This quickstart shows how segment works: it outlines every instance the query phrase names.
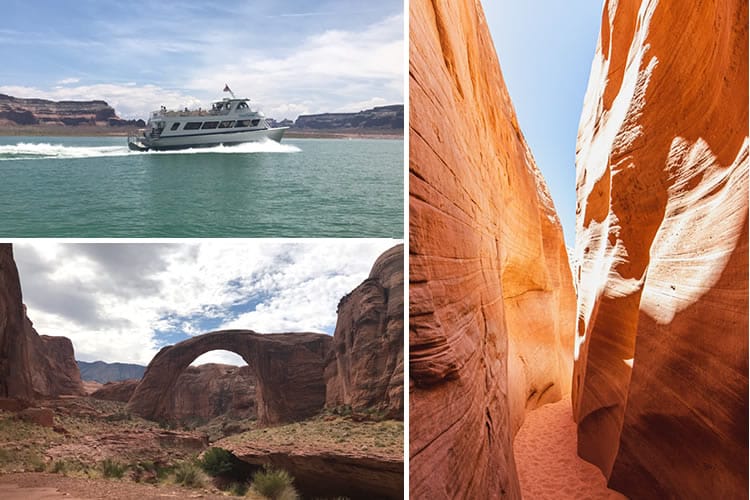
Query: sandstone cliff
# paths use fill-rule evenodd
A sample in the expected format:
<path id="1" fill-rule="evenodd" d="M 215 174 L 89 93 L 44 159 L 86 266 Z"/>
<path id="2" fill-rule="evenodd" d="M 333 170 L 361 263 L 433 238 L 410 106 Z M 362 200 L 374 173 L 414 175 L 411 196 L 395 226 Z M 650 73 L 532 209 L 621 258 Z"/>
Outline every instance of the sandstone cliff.
<path id="1" fill-rule="evenodd" d="M 294 128 L 323 130 L 330 129 L 370 129 L 403 130 L 404 126 L 404 105 L 391 105 L 378 107 L 354 113 L 328 113 L 309 115 L 300 115 L 294 123 Z"/>
<path id="2" fill-rule="evenodd" d="M 338 307 L 338 317 L 331 350 L 326 367 L 326 406 L 350 405 L 354 410 L 375 409 L 392 418 L 403 419 L 403 310 L 404 304 L 403 245 L 397 245 L 380 256 L 372 267 L 369 277 L 353 291 L 341 300 Z"/>
<path id="3" fill-rule="evenodd" d="M 102 100 L 82 101 L 54 101 L 42 99 L 26 99 L 0 94 L 0 126 L 29 125 L 58 125 L 71 126 L 84 125 L 107 126 L 145 126 L 144 121 L 124 120 L 117 116 L 115 110 Z"/>
<path id="4" fill-rule="evenodd" d="M 741 498 L 747 496 L 748 440 L 748 5 L 746 1 L 660 2 L 653 0 L 605 1 L 599 43 L 592 67 L 578 138 L 576 275 L 578 282 L 578 322 L 573 391 L 574 414 L 578 423 L 579 455 L 600 467 L 612 487 L 634 498 Z"/>
<path id="5" fill-rule="evenodd" d="M 562 231 L 549 195 L 520 131 L 479 3 L 415 0 L 410 3 L 410 425 L 410 491 L 414 498 L 520 498 L 511 441 L 527 410 L 558 399 L 570 390 L 574 328 L 575 297 Z"/>
<path id="6" fill-rule="evenodd" d="M 26 320 L 24 307 L 22 301 L 20 282 L 13 255 L 11 244 L 0 244 L 0 397 L 6 397 L 26 399 L 33 399 L 34 393 L 31 378 L 30 347 L 27 342 L 24 329 Z"/>
<path id="7" fill-rule="evenodd" d="M 10 244 L 0 244 L 0 397 L 31 399 L 38 397 L 55 397 L 61 395 L 83 395 L 84 391 L 75 359 L 71 341 L 64 337 L 40 336 L 26 316 L 26 310 L 23 304 L 18 274 Z"/>

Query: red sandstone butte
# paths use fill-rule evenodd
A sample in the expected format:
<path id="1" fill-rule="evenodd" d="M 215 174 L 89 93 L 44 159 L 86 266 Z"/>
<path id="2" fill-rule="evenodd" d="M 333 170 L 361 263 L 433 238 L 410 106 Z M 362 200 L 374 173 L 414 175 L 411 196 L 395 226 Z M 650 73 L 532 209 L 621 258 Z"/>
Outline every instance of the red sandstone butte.
<path id="1" fill-rule="evenodd" d="M 748 450 L 748 3 L 743 0 L 671 2 L 625 0 L 605 2 L 600 37 L 593 63 L 579 131 L 577 162 L 577 233 L 574 274 L 578 282 L 578 319 L 572 396 L 581 456 L 601 468 L 611 487 L 633 498 L 743 498 L 747 496 Z"/>
<path id="2" fill-rule="evenodd" d="M 525 411 L 559 399 L 570 391 L 575 323 L 575 294 L 561 228 L 545 184 L 520 131 L 479 2 L 410 1 L 410 326 L 410 491 L 412 498 L 521 498 L 511 445 L 513 436 L 521 425 Z"/>
<path id="3" fill-rule="evenodd" d="M 339 302 L 336 326 L 326 368 L 326 406 L 350 405 L 354 410 L 375 409 L 392 418 L 403 419 L 403 349 L 404 327 L 403 319 L 404 293 L 404 245 L 398 245 L 383 253 L 375 262 L 367 279 Z"/>

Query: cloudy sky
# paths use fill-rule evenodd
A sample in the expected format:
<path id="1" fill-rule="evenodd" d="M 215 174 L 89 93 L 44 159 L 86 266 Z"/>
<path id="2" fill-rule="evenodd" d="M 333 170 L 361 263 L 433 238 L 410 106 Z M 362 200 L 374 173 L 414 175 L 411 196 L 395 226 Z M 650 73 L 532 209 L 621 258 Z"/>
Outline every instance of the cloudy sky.
<path id="1" fill-rule="evenodd" d="M 66 336 L 72 339 L 78 360 L 147 364 L 160 348 L 198 334 L 220 329 L 235 328 L 249 329 L 262 333 L 305 331 L 334 333 L 337 302 L 365 279 L 378 255 L 399 242 L 385 239 L 318 240 L 290 242 L 275 240 L 218 240 L 185 244 L 135 243 L 131 244 L 28 242 L 14 244 L 14 252 L 29 316 L 39 334 Z M 244 365 L 240 358 L 215 350 L 199 358 L 199 362 L 227 362 Z"/>
<path id="2" fill-rule="evenodd" d="M 269 117 L 295 119 L 299 114 L 332 111 L 356 111 L 377 105 L 404 103 L 403 74 L 404 51 L 403 6 L 402 0 L 383 0 L 379 2 L 272 0 L 206 2 L 202 0 L 172 0 L 125 2 L 118 0 L 4 0 L 0 25 L 0 92 L 20 97 L 39 97 L 53 99 L 105 99 L 124 118 L 145 118 L 148 112 L 165 105 L 171 108 L 206 106 L 214 99 L 229 96 L 221 92 L 227 82 L 238 97 L 250 97 Z"/>
<path id="3" fill-rule="evenodd" d="M 482 2 L 508 90 L 516 110 L 520 126 L 538 165 L 548 185 L 561 221 L 568 246 L 573 247 L 575 239 L 575 158 L 577 131 L 601 23 L 603 0 L 580 0 L 573 2 L 544 2 L 544 7 L 540 9 L 538 2 L 523 2 L 508 0 L 486 0 Z"/>

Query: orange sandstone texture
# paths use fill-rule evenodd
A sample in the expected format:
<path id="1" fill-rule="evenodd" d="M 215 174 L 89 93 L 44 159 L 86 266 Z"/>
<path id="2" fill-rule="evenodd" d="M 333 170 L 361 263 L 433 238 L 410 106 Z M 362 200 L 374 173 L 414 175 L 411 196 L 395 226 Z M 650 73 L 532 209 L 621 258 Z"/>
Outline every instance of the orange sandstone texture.
<path id="1" fill-rule="evenodd" d="M 578 423 L 578 454 L 597 465 L 609 480 L 609 486 L 633 498 L 741 498 L 747 496 L 748 434 L 748 6 L 745 0 L 690 2 L 611 0 L 604 4 L 601 34 L 592 69 L 579 130 L 577 164 L 577 235 L 574 274 L 578 282 L 578 313 L 573 392 L 574 415 Z"/>
<path id="2" fill-rule="evenodd" d="M 575 323 L 575 296 L 561 228 L 549 195 L 519 128 L 481 8 L 476 2 L 411 0 L 410 4 L 410 380 L 410 491 L 412 498 L 521 498 L 511 444 L 527 410 L 559 399 L 570 391 Z"/>

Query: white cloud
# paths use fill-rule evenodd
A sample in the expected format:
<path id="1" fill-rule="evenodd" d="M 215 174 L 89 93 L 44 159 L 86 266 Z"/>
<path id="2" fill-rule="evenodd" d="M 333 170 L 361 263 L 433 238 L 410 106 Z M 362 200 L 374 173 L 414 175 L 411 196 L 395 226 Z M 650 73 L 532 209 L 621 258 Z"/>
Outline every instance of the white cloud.
<path id="1" fill-rule="evenodd" d="M 80 82 L 80 78 L 67 78 L 57 81 L 58 84 L 63 85 L 67 85 L 76 83 Z"/>
<path id="2" fill-rule="evenodd" d="M 194 335 L 211 330 L 234 328 L 250 329 L 262 333 L 297 331 L 331 332 L 335 324 L 338 301 L 364 280 L 378 255 L 395 244 L 395 240 L 331 240 L 321 239 L 290 243 L 282 240 L 240 240 L 214 241 L 189 244 L 69 244 L 50 242 L 18 243 L 14 248 L 29 316 L 40 334 L 67 336 L 72 340 L 78 359 L 129 362 L 147 364 L 161 346 L 174 342 L 169 333 Z M 206 358 L 214 361 L 231 359 L 221 353 Z M 157 336 L 156 331 L 165 332 L 166 336 Z"/>

